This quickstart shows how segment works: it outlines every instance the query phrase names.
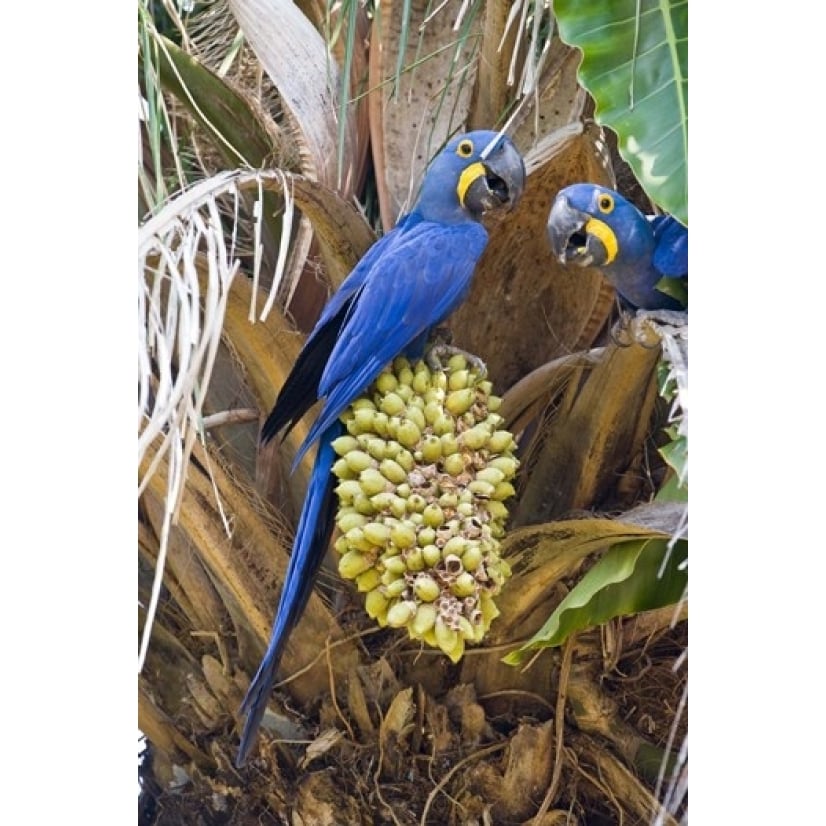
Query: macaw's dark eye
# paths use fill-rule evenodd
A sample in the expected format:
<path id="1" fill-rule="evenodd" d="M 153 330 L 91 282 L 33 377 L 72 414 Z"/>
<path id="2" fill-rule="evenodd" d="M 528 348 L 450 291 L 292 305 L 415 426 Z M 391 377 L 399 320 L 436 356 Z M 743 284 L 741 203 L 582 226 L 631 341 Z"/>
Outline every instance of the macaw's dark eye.
<path id="1" fill-rule="evenodd" d="M 598 206 L 601 212 L 605 213 L 609 213 L 613 210 L 614 206 L 614 200 L 612 196 L 608 194 L 603 194 L 599 196 L 598 202 Z"/>
<path id="2" fill-rule="evenodd" d="M 466 158 L 471 156 L 473 152 L 473 144 L 470 140 L 466 139 L 460 142 L 457 147 L 457 154 L 461 157 Z"/>

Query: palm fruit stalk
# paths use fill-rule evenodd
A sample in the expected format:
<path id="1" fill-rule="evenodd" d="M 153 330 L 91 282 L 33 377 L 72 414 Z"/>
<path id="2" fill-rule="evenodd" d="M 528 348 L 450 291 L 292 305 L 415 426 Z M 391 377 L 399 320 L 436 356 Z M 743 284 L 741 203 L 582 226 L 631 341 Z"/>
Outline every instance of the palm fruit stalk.
<path id="1" fill-rule="evenodd" d="M 518 467 L 513 436 L 503 428 L 504 419 L 496 412 L 502 400 L 492 394 L 492 387 L 462 355 L 453 355 L 443 371 L 433 372 L 423 360 L 412 364 L 403 357 L 397 358 L 341 417 L 348 432 L 332 443 L 338 457 L 332 469 L 337 478 L 339 573 L 365 594 L 365 610 L 382 627 L 406 628 L 410 637 L 442 650 L 455 663 L 462 657 L 466 643 L 480 643 L 498 612 L 494 599 L 512 572 L 499 552 L 508 512 L 505 501 L 515 493 L 512 482 Z"/>

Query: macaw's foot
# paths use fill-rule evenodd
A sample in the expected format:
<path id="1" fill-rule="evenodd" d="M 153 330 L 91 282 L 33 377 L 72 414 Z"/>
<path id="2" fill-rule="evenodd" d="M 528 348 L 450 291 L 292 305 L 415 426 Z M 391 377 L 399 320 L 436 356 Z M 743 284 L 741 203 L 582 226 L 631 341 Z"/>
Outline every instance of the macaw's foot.
<path id="1" fill-rule="evenodd" d="M 657 310 L 637 310 L 634 316 L 627 312 L 623 312 L 620 318 L 611 330 L 610 335 L 615 344 L 622 347 L 630 346 L 635 343 L 647 349 L 653 349 L 660 346 L 664 333 L 679 333 L 683 330 L 687 331 L 688 315 L 686 311 Z"/>
<path id="2" fill-rule="evenodd" d="M 665 340 L 676 339 L 687 339 L 688 323 L 688 312 L 662 309 L 657 310 L 638 310 L 632 324 L 632 328 L 635 340 L 644 347 L 654 348 L 660 346 Z"/>
<path id="3" fill-rule="evenodd" d="M 483 360 L 475 355 L 449 344 L 450 334 L 442 328 L 438 328 L 424 358 L 429 368 L 433 371 L 443 371 L 445 363 L 454 355 L 462 355 L 470 366 L 478 372 L 481 379 L 487 377 L 487 367 Z"/>

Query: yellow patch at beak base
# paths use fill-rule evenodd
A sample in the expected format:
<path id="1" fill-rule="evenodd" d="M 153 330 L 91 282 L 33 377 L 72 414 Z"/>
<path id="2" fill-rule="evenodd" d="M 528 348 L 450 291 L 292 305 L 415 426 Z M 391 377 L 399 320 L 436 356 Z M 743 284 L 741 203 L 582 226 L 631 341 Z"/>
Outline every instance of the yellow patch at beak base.
<path id="1" fill-rule="evenodd" d="M 605 248 L 607 257 L 604 263 L 606 265 L 612 263 L 616 256 L 618 251 L 618 243 L 615 235 L 611 228 L 606 224 L 598 219 L 592 218 L 586 223 L 584 228 L 586 232 L 592 234 L 598 238 Z"/>
<path id="2" fill-rule="evenodd" d="M 456 190 L 460 203 L 464 208 L 465 204 L 465 198 L 467 191 L 473 182 L 480 177 L 486 174 L 485 168 L 482 163 L 477 161 L 464 169 L 459 178 Z"/>

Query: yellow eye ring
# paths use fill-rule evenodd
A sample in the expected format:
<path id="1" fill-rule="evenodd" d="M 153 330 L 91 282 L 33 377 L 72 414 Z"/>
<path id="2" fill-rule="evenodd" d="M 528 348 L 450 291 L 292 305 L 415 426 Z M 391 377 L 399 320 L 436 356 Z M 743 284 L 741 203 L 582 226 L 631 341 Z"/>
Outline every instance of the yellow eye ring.
<path id="1" fill-rule="evenodd" d="M 470 157 L 473 153 L 473 142 L 467 139 L 463 139 L 458 145 L 456 150 L 457 154 L 461 157 L 466 158 Z"/>
<path id="2" fill-rule="evenodd" d="M 603 193 L 599 195 L 597 202 L 597 206 L 602 213 L 607 214 L 613 211 L 614 207 L 614 198 L 609 194 Z"/>

